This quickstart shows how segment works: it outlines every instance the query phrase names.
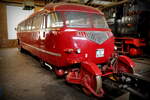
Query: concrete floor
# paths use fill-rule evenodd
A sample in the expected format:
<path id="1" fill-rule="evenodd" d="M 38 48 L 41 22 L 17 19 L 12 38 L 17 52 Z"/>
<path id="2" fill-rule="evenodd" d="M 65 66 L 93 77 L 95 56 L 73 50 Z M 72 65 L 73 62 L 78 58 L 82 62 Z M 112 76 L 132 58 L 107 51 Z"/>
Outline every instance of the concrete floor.
<path id="1" fill-rule="evenodd" d="M 0 100 L 96 100 L 98 99 L 92 96 L 86 96 L 78 87 L 66 84 L 64 79 L 58 79 L 53 72 L 45 69 L 41 67 L 38 61 L 33 57 L 27 54 L 23 54 L 19 52 L 18 52 L 17 48 L 10 48 L 6 49 L 0 49 Z M 144 75 L 148 77 L 149 75 L 150 68 L 149 64 L 145 64 L 137 63 L 137 67 L 135 68 L 136 72 Z M 146 62 L 149 62 L 149 58 L 148 61 Z M 136 60 L 138 59 L 133 59 Z"/>
<path id="2" fill-rule="evenodd" d="M 136 73 L 149 79 L 150 79 L 150 58 L 140 57 L 138 58 L 133 58 L 133 60 L 136 64 L 136 67 L 134 68 Z"/>
<path id="3" fill-rule="evenodd" d="M 3 100 L 67 100 L 93 100 L 96 98 L 86 96 L 80 89 L 72 87 L 71 85 L 66 84 L 64 79 L 58 79 L 53 72 L 47 70 L 41 67 L 39 63 L 36 59 L 31 56 L 27 54 L 22 54 L 19 52 L 18 52 L 17 48 L 11 48 L 7 49 L 0 49 L 0 90 L 3 95 L 1 98 Z"/>

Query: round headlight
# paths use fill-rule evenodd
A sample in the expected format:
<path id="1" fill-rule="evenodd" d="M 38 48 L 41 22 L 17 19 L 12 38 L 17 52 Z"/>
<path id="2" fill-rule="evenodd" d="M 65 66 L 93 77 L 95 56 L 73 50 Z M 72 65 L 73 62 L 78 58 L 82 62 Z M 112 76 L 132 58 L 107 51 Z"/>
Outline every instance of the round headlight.
<path id="1" fill-rule="evenodd" d="M 81 49 L 77 49 L 77 52 L 78 54 L 81 53 Z"/>
<path id="2" fill-rule="evenodd" d="M 117 46 L 114 46 L 114 50 L 117 50 Z"/>

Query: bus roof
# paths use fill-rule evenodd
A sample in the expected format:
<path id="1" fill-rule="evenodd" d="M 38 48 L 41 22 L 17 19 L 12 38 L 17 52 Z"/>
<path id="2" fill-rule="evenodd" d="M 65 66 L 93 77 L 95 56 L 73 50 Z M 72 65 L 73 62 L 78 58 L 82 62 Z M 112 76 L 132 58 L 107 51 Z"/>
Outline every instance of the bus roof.
<path id="1" fill-rule="evenodd" d="M 30 16 L 19 23 L 20 24 L 31 17 L 46 11 L 48 12 L 59 11 L 77 11 L 82 12 L 95 13 L 99 14 L 104 15 L 101 11 L 95 8 L 88 6 L 79 4 L 67 3 L 51 3 L 47 4 L 44 8 L 44 9 L 41 10 L 30 15 Z"/>
<path id="2" fill-rule="evenodd" d="M 95 8 L 89 6 L 83 5 L 79 4 L 81 5 L 77 4 L 69 3 L 52 3 L 54 4 L 51 3 L 45 6 L 45 8 L 46 10 L 51 11 L 77 11 L 81 12 L 79 11 L 84 12 L 95 13 L 99 13 L 103 15 L 103 13 L 99 10 Z"/>

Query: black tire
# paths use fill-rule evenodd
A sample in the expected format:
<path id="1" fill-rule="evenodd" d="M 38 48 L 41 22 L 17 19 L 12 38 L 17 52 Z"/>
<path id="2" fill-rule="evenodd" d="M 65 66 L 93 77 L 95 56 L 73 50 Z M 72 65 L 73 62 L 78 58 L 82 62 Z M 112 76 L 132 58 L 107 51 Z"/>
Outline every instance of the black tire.
<path id="1" fill-rule="evenodd" d="M 39 61 L 42 68 L 43 68 L 50 71 L 51 69 L 47 66 L 45 64 L 46 62 L 41 59 Z"/>
<path id="2" fill-rule="evenodd" d="M 18 47 L 18 51 L 22 53 L 26 52 L 25 51 L 22 47 Z"/>
<path id="3" fill-rule="evenodd" d="M 41 59 L 39 60 L 40 62 L 41 67 L 45 68 L 46 67 L 45 62 L 46 61 L 44 61 Z"/>
<path id="4" fill-rule="evenodd" d="M 24 51 L 20 43 L 20 40 L 18 38 L 18 51 L 22 53 L 24 52 Z"/>

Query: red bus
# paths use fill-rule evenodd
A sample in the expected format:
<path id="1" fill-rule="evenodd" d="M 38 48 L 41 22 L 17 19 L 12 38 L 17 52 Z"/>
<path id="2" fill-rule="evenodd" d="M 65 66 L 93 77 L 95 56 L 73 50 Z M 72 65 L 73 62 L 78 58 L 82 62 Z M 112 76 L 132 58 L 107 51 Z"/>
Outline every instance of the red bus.
<path id="1" fill-rule="evenodd" d="M 42 63 L 51 66 L 54 70 L 57 75 L 66 77 L 66 81 L 70 83 L 78 84 L 82 85 L 84 92 L 88 94 L 93 94 L 96 96 L 101 97 L 104 93 L 102 87 L 102 83 L 101 76 L 107 76 L 113 73 L 122 72 L 126 72 L 133 73 L 132 66 L 133 68 L 134 64 L 129 58 L 125 56 L 113 57 L 114 47 L 114 38 L 112 33 L 107 24 L 103 13 L 96 9 L 88 6 L 73 4 L 49 4 L 44 7 L 44 9 L 38 12 L 33 14 L 19 24 L 17 28 L 18 43 L 18 47 L 20 51 L 27 50 L 41 59 Z"/>

